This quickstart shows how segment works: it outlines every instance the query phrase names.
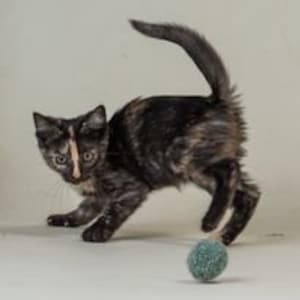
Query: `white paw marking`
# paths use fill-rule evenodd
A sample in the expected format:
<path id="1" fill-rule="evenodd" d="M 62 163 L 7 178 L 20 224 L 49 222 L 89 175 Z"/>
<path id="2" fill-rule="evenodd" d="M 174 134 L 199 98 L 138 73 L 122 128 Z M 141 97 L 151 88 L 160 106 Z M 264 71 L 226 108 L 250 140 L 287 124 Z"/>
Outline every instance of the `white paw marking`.
<path id="1" fill-rule="evenodd" d="M 69 226 L 69 222 L 67 221 L 68 220 L 64 221 L 64 226 L 67 227 Z"/>

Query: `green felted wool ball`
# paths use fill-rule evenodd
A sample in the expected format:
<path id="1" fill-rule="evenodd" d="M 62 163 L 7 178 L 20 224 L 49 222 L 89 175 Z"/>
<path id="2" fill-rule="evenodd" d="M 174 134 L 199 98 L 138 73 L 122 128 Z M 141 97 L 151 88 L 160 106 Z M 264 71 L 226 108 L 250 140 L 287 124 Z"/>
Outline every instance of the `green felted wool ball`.
<path id="1" fill-rule="evenodd" d="M 209 281 L 214 279 L 222 273 L 226 267 L 228 262 L 228 256 L 226 248 L 221 242 L 214 240 L 210 240 L 206 239 L 199 242 L 192 250 L 187 258 L 187 262 L 189 270 L 195 279 L 202 281 Z"/>

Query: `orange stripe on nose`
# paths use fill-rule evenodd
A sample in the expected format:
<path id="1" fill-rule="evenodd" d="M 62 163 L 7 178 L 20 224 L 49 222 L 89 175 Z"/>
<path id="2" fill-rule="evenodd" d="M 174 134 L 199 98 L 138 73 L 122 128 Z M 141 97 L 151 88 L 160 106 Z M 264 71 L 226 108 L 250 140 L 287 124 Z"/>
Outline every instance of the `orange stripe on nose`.
<path id="1" fill-rule="evenodd" d="M 79 179 L 81 176 L 81 174 L 79 164 L 79 153 L 77 144 L 75 140 L 75 138 L 74 129 L 71 127 L 69 128 L 70 138 L 68 142 L 71 156 L 71 159 L 73 163 L 73 170 L 72 174 L 73 178 Z"/>

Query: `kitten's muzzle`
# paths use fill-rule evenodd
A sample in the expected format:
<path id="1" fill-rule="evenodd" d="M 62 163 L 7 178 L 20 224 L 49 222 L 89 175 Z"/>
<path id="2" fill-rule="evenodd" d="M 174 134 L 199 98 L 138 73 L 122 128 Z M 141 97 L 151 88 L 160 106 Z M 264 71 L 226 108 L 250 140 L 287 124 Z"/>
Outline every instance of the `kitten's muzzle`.
<path id="1" fill-rule="evenodd" d="M 81 183 L 87 179 L 82 177 L 77 178 L 73 177 L 68 177 L 64 179 L 66 180 L 64 181 L 68 181 L 67 182 L 72 184 L 77 185 Z"/>

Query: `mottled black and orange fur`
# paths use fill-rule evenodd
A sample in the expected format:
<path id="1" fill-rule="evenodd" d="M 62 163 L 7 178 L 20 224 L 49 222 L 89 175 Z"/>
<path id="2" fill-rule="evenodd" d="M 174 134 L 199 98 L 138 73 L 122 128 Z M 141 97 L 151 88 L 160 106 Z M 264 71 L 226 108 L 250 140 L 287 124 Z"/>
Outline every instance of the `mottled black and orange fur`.
<path id="1" fill-rule="evenodd" d="M 64 172 L 62 165 L 57 170 L 67 182 L 75 184 L 85 199 L 79 208 L 68 214 L 50 216 L 48 220 L 49 225 L 58 226 L 79 226 L 94 221 L 83 233 L 83 240 L 93 242 L 106 242 L 124 222 L 146 199 L 149 192 L 169 186 L 178 187 L 183 184 L 192 183 L 204 189 L 212 195 L 212 202 L 202 222 L 202 228 L 206 233 L 215 230 L 227 209 L 233 208 L 232 216 L 220 233 L 223 242 L 228 245 L 240 234 L 250 219 L 256 207 L 260 194 L 256 185 L 251 182 L 247 174 L 241 170 L 241 159 L 245 153 L 241 145 L 246 140 L 245 127 L 238 99 L 231 84 L 226 70 L 219 56 L 205 39 L 193 31 L 185 27 L 167 24 L 150 24 L 138 21 L 131 21 L 132 26 L 138 31 L 148 36 L 173 42 L 181 46 L 194 61 L 210 85 L 212 92 L 210 96 L 157 96 L 144 99 L 135 99 L 114 114 L 110 121 L 106 123 L 105 110 L 102 106 L 87 114 L 71 120 L 50 118 L 35 113 L 35 121 L 39 145 L 45 159 L 50 167 L 54 153 L 60 152 L 61 147 L 68 151 L 65 141 L 71 138 L 78 144 L 79 158 L 80 178 L 72 178 L 73 161 L 67 158 Z M 94 164 L 89 167 L 85 165 L 82 156 L 89 150 L 98 151 Z M 69 137 L 69 127 L 75 132 L 73 137 Z"/>

